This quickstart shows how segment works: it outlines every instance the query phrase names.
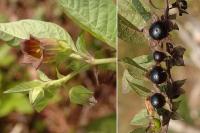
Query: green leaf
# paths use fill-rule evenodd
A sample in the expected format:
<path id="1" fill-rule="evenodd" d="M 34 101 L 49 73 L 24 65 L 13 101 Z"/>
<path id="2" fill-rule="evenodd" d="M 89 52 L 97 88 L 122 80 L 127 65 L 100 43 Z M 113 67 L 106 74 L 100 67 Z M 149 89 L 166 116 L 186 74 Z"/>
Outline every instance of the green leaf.
<path id="1" fill-rule="evenodd" d="M 150 68 L 150 66 L 151 68 L 154 63 L 153 56 L 151 55 L 143 55 L 141 56 L 135 57 L 131 60 L 133 60 L 137 63 L 142 67 L 146 69 Z"/>
<path id="2" fill-rule="evenodd" d="M 116 23 L 116 18 L 117 20 L 116 13 L 116 7 L 113 2 L 112 0 L 64 0 L 58 0 L 59 4 L 61 5 L 64 10 L 64 12 L 82 28 L 87 31 L 89 32 L 97 38 L 101 40 L 106 42 L 110 46 L 115 48 L 117 28 Z"/>
<path id="3" fill-rule="evenodd" d="M 131 44 L 145 44 L 147 43 L 147 39 L 145 39 L 145 36 L 141 33 L 143 32 L 139 32 L 138 29 L 123 17 L 120 15 L 118 15 L 118 37 L 123 40 Z"/>
<path id="4" fill-rule="evenodd" d="M 137 84 L 133 83 L 129 81 L 129 84 L 134 91 L 140 96 L 142 97 L 146 97 L 150 95 L 151 91 L 143 86 L 141 86 Z"/>
<path id="5" fill-rule="evenodd" d="M 131 121 L 131 125 L 138 125 L 147 126 L 148 122 L 149 123 L 147 110 L 146 109 L 142 109 L 144 110 L 141 110 L 138 114 L 137 113 Z"/>
<path id="6" fill-rule="evenodd" d="M 148 80 L 145 80 L 144 74 L 139 71 L 135 69 L 130 69 L 132 70 L 126 69 L 125 69 L 123 74 L 122 81 L 122 85 L 123 89 L 122 87 L 124 93 L 128 93 L 131 89 L 132 91 L 132 89 L 129 84 L 129 82 L 128 82 L 129 81 L 138 85 L 145 87 L 150 88 L 152 87 L 152 83 Z M 132 66 L 131 68 L 133 68 Z M 128 80 L 127 82 L 127 80 L 128 78 Z"/>
<path id="7" fill-rule="evenodd" d="M 77 104 L 85 104 L 89 103 L 90 98 L 92 97 L 93 93 L 92 91 L 84 87 L 79 85 L 79 86 L 72 87 L 69 92 L 69 97 L 71 102 Z"/>
<path id="8" fill-rule="evenodd" d="M 188 103 L 187 97 L 185 96 L 181 96 L 180 98 L 181 102 L 177 111 L 184 120 L 186 122 L 190 124 L 194 123 L 193 122 L 193 121 L 190 115 L 190 109 Z"/>
<path id="9" fill-rule="evenodd" d="M 4 23 L 0 23 L 0 39 L 1 39 L 7 42 L 10 41 L 12 41 L 14 39 L 29 39 L 30 35 L 31 35 L 37 38 L 52 38 L 54 39 L 66 41 L 66 44 L 71 47 L 71 46 L 75 45 L 74 44 L 71 38 L 67 32 L 64 29 L 57 25 L 53 23 L 36 20 L 26 19 L 28 20 L 22 20 L 14 22 Z M 15 45 L 17 44 L 12 44 Z"/>
<path id="10" fill-rule="evenodd" d="M 57 68 L 56 69 L 57 78 L 60 79 L 64 77 L 65 77 L 65 76 L 61 74 Z"/>
<path id="11" fill-rule="evenodd" d="M 33 106 L 36 110 L 38 112 L 42 111 L 50 102 L 54 102 L 55 101 L 54 97 L 56 96 L 57 92 L 57 88 L 52 87 L 50 88 L 46 88 L 44 91 L 44 95 L 39 95 L 35 100 L 33 104 Z"/>
<path id="12" fill-rule="evenodd" d="M 146 132 L 146 128 L 138 128 L 134 130 L 129 133 L 145 133 Z"/>
<path id="13" fill-rule="evenodd" d="M 84 36 L 84 32 L 82 32 L 79 36 L 76 43 L 77 52 L 82 55 L 84 55 L 88 56 L 89 54 L 86 47 L 86 42 Z"/>
<path id="14" fill-rule="evenodd" d="M 38 72 L 39 79 L 45 82 L 52 80 L 50 79 L 49 79 L 47 75 L 41 71 L 39 69 Z"/>
<path id="15" fill-rule="evenodd" d="M 123 62 L 136 67 L 144 71 L 148 71 L 146 69 L 140 66 L 137 62 L 132 59 L 128 57 L 126 57 L 122 60 Z"/>
<path id="16" fill-rule="evenodd" d="M 86 128 L 86 132 L 89 133 L 116 133 L 116 114 L 111 114 L 113 115 L 106 116 L 95 120 L 90 123 L 89 124 Z"/>
<path id="17" fill-rule="evenodd" d="M 13 93 L 24 92 L 31 91 L 33 88 L 38 87 L 43 85 L 43 83 L 42 82 L 37 80 L 32 80 L 34 81 L 25 82 L 18 85 L 4 92 L 5 93 Z"/>
<path id="18" fill-rule="evenodd" d="M 35 88 L 30 91 L 29 92 L 29 99 L 31 103 L 34 103 L 36 99 L 40 97 L 44 97 L 44 91 L 42 87 L 37 87 Z"/>
<path id="19" fill-rule="evenodd" d="M 149 12 L 150 9 L 149 8 L 145 2 L 144 0 L 119 0 L 118 3 L 118 11 L 120 15 L 121 16 L 133 25 L 133 26 L 139 28 L 137 29 L 141 29 L 145 27 L 147 23 L 147 22 L 151 17 L 150 13 Z"/>

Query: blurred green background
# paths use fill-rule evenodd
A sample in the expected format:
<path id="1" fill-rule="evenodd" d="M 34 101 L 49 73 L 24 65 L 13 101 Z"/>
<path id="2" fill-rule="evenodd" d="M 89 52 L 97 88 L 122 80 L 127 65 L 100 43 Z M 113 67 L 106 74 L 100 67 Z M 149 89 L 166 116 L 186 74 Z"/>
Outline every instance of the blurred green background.
<path id="1" fill-rule="evenodd" d="M 200 75 L 199 77 L 200 69 L 200 63 L 199 65 L 200 58 L 199 54 L 200 40 L 200 6 L 199 4 L 200 0 L 193 1 L 189 0 L 188 3 L 188 10 L 189 14 L 177 18 L 177 22 L 180 27 L 180 31 L 171 33 L 171 37 L 176 45 L 180 45 L 184 46 L 187 50 L 184 59 L 187 67 L 175 67 L 173 70 L 173 79 L 182 79 L 187 78 L 187 81 L 183 88 L 186 90 L 186 97 L 183 97 L 183 101 L 179 109 L 180 114 L 183 116 L 184 121 L 175 121 L 171 122 L 170 129 L 171 133 L 200 133 L 200 108 L 199 104 L 200 98 Z M 119 95 L 118 99 L 119 99 L 118 103 L 119 113 L 119 121 L 118 125 L 119 129 L 119 133 L 127 133 L 131 131 L 136 127 L 130 125 L 131 120 L 135 114 L 139 112 L 141 109 L 145 108 L 144 99 L 142 99 L 133 91 L 127 93 L 123 93 L 122 86 L 122 80 L 123 70 L 122 65 L 119 64 L 118 69 L 118 91 Z M 151 50 L 149 49 L 147 39 L 145 38 L 135 38 L 134 43 L 129 43 L 119 40 L 118 47 L 118 58 L 121 59 L 124 57 L 134 57 L 146 54 L 150 54 Z M 158 7 L 162 7 L 164 2 L 159 0 L 152 0 Z M 158 10 L 153 10 L 152 13 L 158 13 Z M 170 2 L 174 2 L 176 0 L 170 0 Z M 145 2 L 148 3 L 148 1 Z"/>

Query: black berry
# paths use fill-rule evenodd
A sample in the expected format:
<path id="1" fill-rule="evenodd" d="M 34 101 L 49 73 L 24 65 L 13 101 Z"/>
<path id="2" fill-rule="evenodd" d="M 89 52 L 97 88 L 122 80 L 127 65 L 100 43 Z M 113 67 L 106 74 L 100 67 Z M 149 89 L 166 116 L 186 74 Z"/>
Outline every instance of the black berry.
<path id="1" fill-rule="evenodd" d="M 167 73 L 166 72 L 163 68 L 159 66 L 155 66 L 150 72 L 150 78 L 152 82 L 156 84 L 160 84 L 166 81 L 167 77 Z"/>
<path id="2" fill-rule="evenodd" d="M 160 40 L 166 37 L 167 37 L 168 33 L 168 31 L 167 27 L 165 23 L 161 21 L 156 21 L 158 22 L 153 23 L 150 28 L 149 30 L 149 34 L 152 38 L 156 40 Z"/>
<path id="3" fill-rule="evenodd" d="M 158 109 L 164 106 L 166 102 L 165 99 L 165 97 L 160 93 L 156 93 L 152 95 L 150 99 L 151 103 L 154 108 Z"/>
<path id="4" fill-rule="evenodd" d="M 166 58 L 166 54 L 162 52 L 158 51 L 156 51 L 153 53 L 153 57 L 156 62 L 161 62 Z"/>
<path id="5" fill-rule="evenodd" d="M 179 2 L 179 6 L 181 9 L 186 10 L 187 8 L 187 1 L 183 0 Z"/>

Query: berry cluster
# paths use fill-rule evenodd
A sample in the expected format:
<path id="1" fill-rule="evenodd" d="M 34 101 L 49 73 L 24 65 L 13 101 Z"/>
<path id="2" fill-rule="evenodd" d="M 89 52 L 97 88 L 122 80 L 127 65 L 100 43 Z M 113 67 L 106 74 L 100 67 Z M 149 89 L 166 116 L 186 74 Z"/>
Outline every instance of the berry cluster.
<path id="1" fill-rule="evenodd" d="M 184 0 L 176 0 L 176 2 L 172 4 L 171 8 L 167 3 L 165 13 L 160 19 L 153 22 L 148 30 L 150 38 L 152 39 L 150 43 L 151 44 L 156 42 L 156 47 L 153 48 L 153 58 L 155 62 L 155 64 L 152 68 L 148 73 L 148 77 L 153 83 L 156 89 L 154 93 L 146 99 L 147 104 L 146 105 L 147 110 L 151 118 L 149 125 L 147 129 L 148 132 L 154 132 L 155 127 L 154 129 L 152 126 L 154 122 L 155 124 L 155 119 L 161 123 L 161 126 L 159 131 L 157 132 L 165 132 L 167 133 L 167 129 L 170 119 L 172 119 L 172 115 L 175 114 L 177 109 L 173 106 L 174 99 L 178 98 L 183 92 L 182 88 L 181 88 L 185 81 L 185 80 L 174 81 L 171 74 L 171 70 L 173 66 L 184 66 L 183 53 L 184 55 L 185 50 L 183 47 L 179 46 L 174 46 L 174 44 L 170 39 L 166 39 L 169 37 L 169 33 L 173 30 L 177 30 L 178 26 L 171 21 L 169 13 L 169 10 L 173 8 L 177 8 L 179 12 L 180 17 L 184 13 L 188 13 L 186 12 L 187 6 L 187 2 Z M 168 4 L 168 0 L 166 0 L 167 2 Z"/>

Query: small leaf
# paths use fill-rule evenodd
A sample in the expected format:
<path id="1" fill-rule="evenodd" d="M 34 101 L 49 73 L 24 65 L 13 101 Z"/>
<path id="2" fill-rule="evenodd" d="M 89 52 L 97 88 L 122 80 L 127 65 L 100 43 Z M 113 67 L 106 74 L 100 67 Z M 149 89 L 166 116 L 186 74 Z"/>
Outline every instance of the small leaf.
<path id="1" fill-rule="evenodd" d="M 54 96 L 56 96 L 57 88 L 52 87 L 52 88 L 45 89 L 44 91 L 44 95 L 39 95 L 41 96 L 37 97 L 33 104 L 33 106 L 36 110 L 38 112 L 42 111 L 48 104 L 49 103 L 53 101 L 54 100 Z"/>
<path id="2" fill-rule="evenodd" d="M 131 76 L 128 71 L 129 70 L 125 70 L 122 77 L 122 91 L 123 93 L 127 93 L 131 91 L 131 88 L 127 80 L 128 79 L 130 78 L 127 78 Z"/>
<path id="3" fill-rule="evenodd" d="M 146 128 L 138 128 L 134 130 L 128 133 L 146 133 Z"/>
<path id="4" fill-rule="evenodd" d="M 38 72 L 39 79 L 45 82 L 52 80 L 50 79 L 49 79 L 47 75 L 41 71 L 39 69 Z"/>
<path id="5" fill-rule="evenodd" d="M 56 69 L 57 78 L 60 79 L 64 77 L 65 77 L 65 76 L 61 74 L 57 68 Z"/>
<path id="6" fill-rule="evenodd" d="M 79 36 L 76 43 L 77 52 L 81 54 L 81 55 L 85 55 L 88 56 L 89 54 L 86 47 L 86 44 L 84 36 L 84 32 L 82 32 Z"/>
<path id="7" fill-rule="evenodd" d="M 34 81 L 25 82 L 18 85 L 4 92 L 5 93 L 13 93 L 24 92 L 31 91 L 33 88 L 38 87 L 43 85 L 43 83 L 42 82 L 37 80 L 32 80 Z"/>
<path id="8" fill-rule="evenodd" d="M 142 110 L 134 116 L 134 117 L 131 121 L 131 125 L 138 125 L 147 126 L 148 122 L 149 123 L 147 110 L 145 109 Z"/>
<path id="9" fill-rule="evenodd" d="M 180 88 L 181 87 L 185 84 L 186 80 L 187 79 L 182 79 L 184 80 L 178 80 L 173 83 L 176 88 Z"/>
<path id="10" fill-rule="evenodd" d="M 150 95 L 151 91 L 148 89 L 144 87 L 131 82 L 129 82 L 129 84 L 132 88 L 139 96 L 146 97 Z"/>
<path id="11" fill-rule="evenodd" d="M 146 69 L 142 67 L 136 62 L 130 58 L 129 57 L 125 57 L 122 61 L 126 63 L 134 66 L 144 71 L 148 71 Z"/>
<path id="12" fill-rule="evenodd" d="M 37 87 L 35 88 L 30 91 L 29 92 L 29 99 L 31 103 L 34 103 L 36 99 L 40 97 L 44 97 L 44 91 L 42 87 Z"/>
<path id="13" fill-rule="evenodd" d="M 93 93 L 92 91 L 82 86 L 74 86 L 76 87 L 72 87 L 69 92 L 69 97 L 71 102 L 77 104 L 85 104 L 89 103 L 91 96 L 92 98 Z"/>
<path id="14" fill-rule="evenodd" d="M 142 67 L 146 69 L 150 68 L 150 66 L 151 68 L 154 62 L 153 57 L 152 55 L 143 55 L 141 56 L 135 57 L 132 59 L 136 62 Z"/>
<path id="15" fill-rule="evenodd" d="M 122 87 L 123 87 L 122 89 L 124 93 L 128 93 L 131 89 L 132 90 L 129 84 L 129 82 L 128 82 L 129 81 L 136 84 L 141 86 L 150 88 L 152 87 L 152 83 L 148 80 L 145 80 L 144 78 L 144 74 L 137 70 L 134 71 L 134 70 L 125 69 L 123 74 L 122 81 Z M 133 68 L 132 66 L 131 68 Z M 127 82 L 127 80 L 128 78 L 128 80 Z"/>

